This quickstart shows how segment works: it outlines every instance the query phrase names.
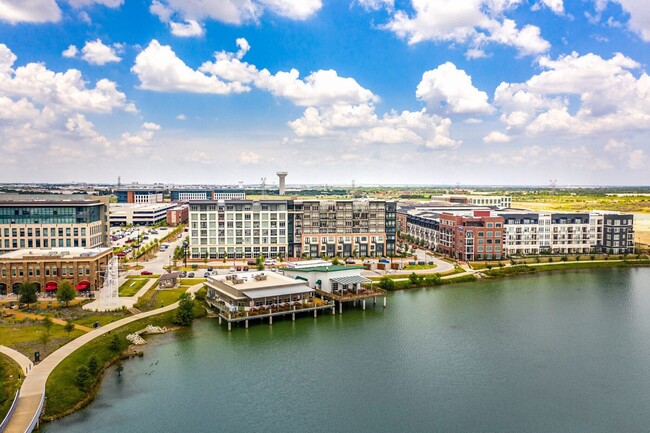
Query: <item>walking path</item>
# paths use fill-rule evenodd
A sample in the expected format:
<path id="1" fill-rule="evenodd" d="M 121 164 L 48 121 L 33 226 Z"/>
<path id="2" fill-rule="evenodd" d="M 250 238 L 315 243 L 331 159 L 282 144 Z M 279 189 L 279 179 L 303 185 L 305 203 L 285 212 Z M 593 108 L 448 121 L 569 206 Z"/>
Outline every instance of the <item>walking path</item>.
<path id="1" fill-rule="evenodd" d="M 15 350 L 5 346 L 0 345 L 0 352 L 9 357 L 20 366 L 23 371 L 24 375 L 27 375 L 33 366 L 33 364 L 30 359 L 21 353 Z"/>
<path id="2" fill-rule="evenodd" d="M 176 309 L 178 305 L 178 301 L 168 306 L 135 315 L 110 323 L 81 336 L 58 349 L 33 368 L 22 384 L 17 406 L 4 433 L 30 433 L 35 426 L 31 423 L 40 416 L 42 408 L 41 404 L 44 397 L 46 383 L 50 374 L 58 364 L 80 347 L 98 337 L 129 323 Z M 193 293 L 203 287 L 203 282 L 189 288 L 187 292 Z"/>

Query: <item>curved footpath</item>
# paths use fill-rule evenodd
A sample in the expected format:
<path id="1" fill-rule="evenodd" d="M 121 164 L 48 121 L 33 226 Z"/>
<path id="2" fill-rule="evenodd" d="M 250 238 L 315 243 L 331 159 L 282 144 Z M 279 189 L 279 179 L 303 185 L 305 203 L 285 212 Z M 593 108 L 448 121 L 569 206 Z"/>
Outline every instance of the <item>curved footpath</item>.
<path id="1" fill-rule="evenodd" d="M 178 301 L 168 306 L 142 313 L 113 322 L 81 336 L 58 349 L 46 358 L 39 364 L 33 367 L 25 379 L 21 387 L 17 406 L 4 433 L 29 433 L 34 429 L 33 421 L 39 417 L 42 408 L 41 403 L 43 401 L 47 379 L 56 366 L 77 349 L 96 338 L 129 323 L 176 309 L 178 305 Z M 189 288 L 187 292 L 194 293 L 202 287 L 204 283 L 200 283 Z"/>
<path id="2" fill-rule="evenodd" d="M 24 375 L 27 375 L 33 366 L 33 364 L 30 359 L 21 353 L 15 350 L 5 346 L 0 345 L 0 352 L 9 357 L 17 364 L 21 367 Z"/>

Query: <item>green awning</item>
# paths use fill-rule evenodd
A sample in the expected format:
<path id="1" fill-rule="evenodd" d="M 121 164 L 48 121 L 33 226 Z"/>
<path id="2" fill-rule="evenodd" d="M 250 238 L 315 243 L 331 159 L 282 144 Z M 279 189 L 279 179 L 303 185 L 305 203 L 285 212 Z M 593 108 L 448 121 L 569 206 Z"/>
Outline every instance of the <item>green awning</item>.
<path id="1" fill-rule="evenodd" d="M 322 285 L 322 281 L 320 279 L 316 281 L 316 284 L 320 286 Z"/>
<path id="2" fill-rule="evenodd" d="M 299 280 L 308 281 L 308 279 L 301 276 L 296 276 L 295 279 Z"/>

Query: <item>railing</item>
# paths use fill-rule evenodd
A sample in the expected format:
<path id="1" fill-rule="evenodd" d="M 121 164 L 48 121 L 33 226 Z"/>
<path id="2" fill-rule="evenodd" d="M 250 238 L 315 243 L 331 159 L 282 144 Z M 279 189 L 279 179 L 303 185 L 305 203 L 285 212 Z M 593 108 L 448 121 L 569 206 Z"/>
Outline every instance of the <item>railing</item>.
<path id="1" fill-rule="evenodd" d="M 5 429 L 6 428 L 17 405 L 18 399 L 20 394 L 20 390 L 21 389 L 17 390 L 12 404 L 7 414 L 4 419 L 0 425 L 0 433 L 2 433 Z"/>
<path id="2" fill-rule="evenodd" d="M 42 412 L 44 406 L 45 400 L 45 389 L 43 389 L 41 400 L 39 404 L 38 408 L 32 420 L 28 426 L 25 432 L 26 433 L 31 433 L 34 429 L 39 423 L 40 416 Z"/>

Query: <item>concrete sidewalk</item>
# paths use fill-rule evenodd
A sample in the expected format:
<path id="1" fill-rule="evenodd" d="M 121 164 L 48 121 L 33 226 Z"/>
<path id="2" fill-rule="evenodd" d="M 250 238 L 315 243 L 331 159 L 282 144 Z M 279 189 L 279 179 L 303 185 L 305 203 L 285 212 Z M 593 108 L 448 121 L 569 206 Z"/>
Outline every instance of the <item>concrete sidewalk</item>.
<path id="1" fill-rule="evenodd" d="M 76 350 L 94 339 L 111 331 L 138 320 L 173 310 L 178 307 L 178 301 L 168 306 L 142 313 L 113 322 L 81 336 L 58 349 L 33 368 L 22 384 L 17 406 L 4 433 L 28 433 L 32 431 L 30 424 L 35 417 L 39 415 L 40 403 L 44 396 L 47 379 L 56 366 Z M 193 293 L 203 287 L 203 282 L 189 288 L 186 292 Z"/>
<path id="2" fill-rule="evenodd" d="M 30 359 L 21 353 L 11 348 L 1 345 L 0 346 L 0 353 L 2 353 L 14 360 L 21 368 L 25 376 L 27 375 L 33 366 L 33 364 Z"/>

